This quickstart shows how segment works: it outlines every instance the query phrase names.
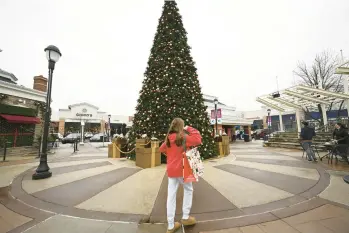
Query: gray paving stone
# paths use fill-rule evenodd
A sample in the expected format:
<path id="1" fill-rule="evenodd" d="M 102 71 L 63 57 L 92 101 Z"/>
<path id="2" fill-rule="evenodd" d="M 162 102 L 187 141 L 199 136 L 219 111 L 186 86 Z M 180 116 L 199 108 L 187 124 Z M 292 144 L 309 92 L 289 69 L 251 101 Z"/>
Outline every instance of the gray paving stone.
<path id="1" fill-rule="evenodd" d="M 60 233 L 64 232 L 75 233 L 103 233 L 107 231 L 111 227 L 113 223 L 109 222 L 99 221 L 86 219 L 82 219 L 56 215 L 46 221 L 40 223 L 34 227 L 25 232 L 28 233 L 48 233 L 46 232 L 55 233 Z"/>
<path id="2" fill-rule="evenodd" d="M 139 225 L 139 227 L 137 233 L 162 233 L 166 232 L 167 228 L 167 224 L 141 224 L 143 225 Z M 178 233 L 182 233 L 182 231 L 181 229 L 176 232 Z"/>
<path id="3" fill-rule="evenodd" d="M 226 164 L 222 165 L 216 166 L 216 168 L 250 179 L 259 182 L 285 191 L 294 194 L 298 194 L 304 192 L 314 186 L 317 182 L 317 180 L 314 180 L 297 177 L 268 171 L 259 170 L 256 165 L 257 169 L 248 168 L 244 167 L 236 166 L 232 164 Z"/>
<path id="4" fill-rule="evenodd" d="M 137 233 L 138 228 L 138 224 L 136 223 L 113 223 L 111 227 L 105 232 L 108 233 Z"/>

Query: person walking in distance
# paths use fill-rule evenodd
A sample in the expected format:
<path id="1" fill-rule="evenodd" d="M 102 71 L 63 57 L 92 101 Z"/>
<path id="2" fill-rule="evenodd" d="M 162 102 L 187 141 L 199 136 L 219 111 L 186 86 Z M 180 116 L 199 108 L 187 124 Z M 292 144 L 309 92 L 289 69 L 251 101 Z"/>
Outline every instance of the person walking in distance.
<path id="1" fill-rule="evenodd" d="M 160 152 L 164 153 L 167 157 L 168 192 L 167 201 L 167 212 L 168 228 L 167 233 L 171 233 L 176 232 L 180 228 L 182 223 L 184 226 L 195 225 L 197 220 L 193 217 L 189 216 L 192 205 L 193 193 L 193 188 L 192 183 L 184 183 L 183 174 L 183 163 L 184 141 L 187 148 L 200 145 L 202 142 L 201 136 L 198 130 L 189 126 L 184 126 L 184 121 L 180 118 L 175 118 L 170 125 L 165 141 L 160 148 Z M 181 223 L 177 222 L 174 222 L 176 207 L 176 196 L 179 184 L 182 184 L 184 189 L 183 208 L 183 214 Z"/>
<path id="2" fill-rule="evenodd" d="M 301 142 L 303 147 L 306 152 L 308 159 L 308 161 L 312 161 L 316 162 L 317 160 L 315 156 L 314 152 L 311 147 L 313 137 L 317 135 L 316 134 L 314 128 L 309 127 L 309 126 L 308 122 L 303 122 L 304 127 L 301 129 L 301 133 L 300 135 L 302 142 Z"/>

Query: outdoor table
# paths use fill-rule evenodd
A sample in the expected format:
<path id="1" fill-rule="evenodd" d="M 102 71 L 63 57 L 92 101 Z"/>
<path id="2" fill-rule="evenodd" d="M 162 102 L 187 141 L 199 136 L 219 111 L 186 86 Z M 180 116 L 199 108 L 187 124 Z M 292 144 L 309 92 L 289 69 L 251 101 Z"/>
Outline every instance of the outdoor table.
<path id="1" fill-rule="evenodd" d="M 328 153 L 321 157 L 320 156 L 320 160 L 321 162 L 324 157 L 331 158 L 329 157 L 333 156 L 333 152 L 336 146 L 336 144 L 330 142 L 326 142 L 323 146 L 325 147 Z"/>
<path id="2" fill-rule="evenodd" d="M 327 157 L 330 159 L 331 159 L 331 163 L 332 165 L 333 154 L 334 150 L 338 147 L 338 144 L 336 144 L 332 142 L 333 143 L 329 142 L 326 142 L 324 145 L 325 147 L 328 151 L 328 153 L 319 159 L 322 160 L 322 158 Z M 344 175 L 343 179 L 345 182 L 349 184 L 349 175 L 345 176 Z"/>

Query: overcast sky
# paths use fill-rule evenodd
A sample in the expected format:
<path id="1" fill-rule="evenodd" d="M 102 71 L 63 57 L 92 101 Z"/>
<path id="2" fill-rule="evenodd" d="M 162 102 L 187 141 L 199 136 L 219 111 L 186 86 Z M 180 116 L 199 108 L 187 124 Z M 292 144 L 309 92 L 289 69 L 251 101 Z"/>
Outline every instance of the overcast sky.
<path id="1" fill-rule="evenodd" d="M 66 108 L 69 104 L 88 102 L 109 113 L 126 115 L 133 114 L 146 67 L 164 0 L 4 0 L 0 0 L 0 50 L 0 68 L 15 74 L 21 84 L 32 88 L 33 76 L 42 74 L 47 77 L 47 61 L 43 49 L 50 44 L 58 46 L 63 55 L 56 65 L 53 82 L 53 109 Z M 221 101 L 229 105 L 236 106 L 238 110 L 254 110 L 260 108 L 260 104 L 255 101 L 255 97 L 277 91 L 276 76 L 279 76 L 279 88 L 285 88 L 293 84 L 294 78 L 292 72 L 295 68 L 298 60 L 311 61 L 317 53 L 327 49 L 338 51 L 343 48 L 344 54 L 349 58 L 349 0 L 177 0 L 192 49 L 192 55 L 197 66 L 203 93 L 218 96 Z"/>

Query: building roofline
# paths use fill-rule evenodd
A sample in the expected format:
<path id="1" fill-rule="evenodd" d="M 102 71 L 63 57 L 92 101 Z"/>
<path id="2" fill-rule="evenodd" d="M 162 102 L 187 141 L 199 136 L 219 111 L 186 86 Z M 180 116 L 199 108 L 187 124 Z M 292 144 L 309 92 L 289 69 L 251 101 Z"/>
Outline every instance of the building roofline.
<path id="1" fill-rule="evenodd" d="M 8 78 L 15 82 L 18 81 L 18 80 L 15 75 L 11 73 L 4 70 L 0 69 L 0 75 L 5 75 L 2 77 Z"/>
<path id="2" fill-rule="evenodd" d="M 2 81 L 0 79 L 0 87 L 4 87 L 5 88 L 13 91 L 17 91 L 28 94 L 36 96 L 42 98 L 42 97 L 46 98 L 46 92 L 42 92 L 34 89 L 28 88 L 24 86 L 8 82 Z"/>
<path id="3" fill-rule="evenodd" d="M 71 109 L 71 107 L 79 106 L 83 105 L 87 105 L 98 110 L 99 108 L 97 106 L 90 104 L 86 102 L 82 102 L 82 103 L 73 104 L 68 106 L 69 109 Z"/>
<path id="4" fill-rule="evenodd" d="M 218 104 L 225 106 L 229 106 L 225 104 L 221 102 L 220 102 L 218 97 L 216 96 L 211 95 L 203 94 L 203 97 L 204 101 L 208 102 L 213 103 L 215 98 L 217 98 L 218 100 Z M 231 105 L 230 107 L 232 107 Z"/>

